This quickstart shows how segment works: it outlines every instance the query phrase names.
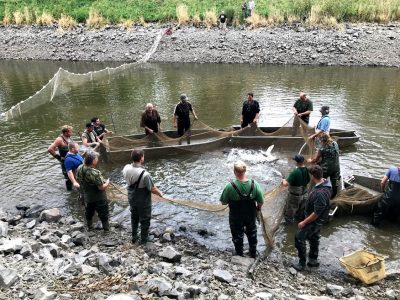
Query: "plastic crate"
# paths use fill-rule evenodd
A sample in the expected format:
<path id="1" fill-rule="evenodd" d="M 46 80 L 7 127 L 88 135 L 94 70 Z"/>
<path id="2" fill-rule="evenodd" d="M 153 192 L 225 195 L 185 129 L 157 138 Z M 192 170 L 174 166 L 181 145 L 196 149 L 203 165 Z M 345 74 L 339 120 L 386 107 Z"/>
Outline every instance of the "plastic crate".
<path id="1" fill-rule="evenodd" d="M 370 284 L 380 280 L 385 277 L 385 272 L 384 257 L 366 250 L 358 250 L 350 254 L 339 258 L 340 263 L 343 265 L 352 276 L 359 279 L 366 284 Z"/>

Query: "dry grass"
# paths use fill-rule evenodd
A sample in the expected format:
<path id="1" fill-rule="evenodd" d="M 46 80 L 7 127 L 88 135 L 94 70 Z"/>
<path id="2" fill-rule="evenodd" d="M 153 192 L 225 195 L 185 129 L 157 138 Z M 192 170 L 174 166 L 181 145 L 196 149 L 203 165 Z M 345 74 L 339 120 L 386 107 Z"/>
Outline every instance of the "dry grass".
<path id="1" fill-rule="evenodd" d="M 142 15 L 139 19 L 139 24 L 144 27 L 148 27 L 149 25 L 145 20 L 143 16 Z"/>
<path id="2" fill-rule="evenodd" d="M 312 6 L 309 18 L 307 22 L 307 25 L 314 26 L 318 26 L 329 27 L 339 29 L 340 27 L 338 23 L 336 18 L 332 16 L 327 16 L 322 13 L 322 10 L 320 6 Z"/>
<path id="3" fill-rule="evenodd" d="M 197 27 L 200 26 L 201 22 L 200 16 L 197 14 L 193 16 L 191 20 L 191 21 L 193 25 L 193 26 Z"/>
<path id="4" fill-rule="evenodd" d="M 59 20 L 58 19 L 59 30 L 64 31 L 68 30 L 72 30 L 75 26 L 76 28 L 77 23 L 72 17 L 64 15 L 63 14 Z"/>
<path id="5" fill-rule="evenodd" d="M 287 18 L 287 23 L 290 24 L 296 23 L 300 22 L 300 17 L 296 15 L 288 15 Z"/>
<path id="6" fill-rule="evenodd" d="M 44 26 L 49 26 L 53 24 L 55 20 L 54 19 L 52 15 L 48 13 L 44 12 L 40 15 L 36 16 L 36 24 Z"/>
<path id="7" fill-rule="evenodd" d="M 250 29 L 266 26 L 269 24 L 268 20 L 264 17 L 256 13 L 253 13 L 253 15 L 245 19 L 246 24 L 248 25 Z"/>
<path id="8" fill-rule="evenodd" d="M 235 16 L 232 21 L 232 26 L 235 27 L 239 27 L 241 24 L 240 18 L 239 16 Z"/>
<path id="9" fill-rule="evenodd" d="M 2 21 L 3 25 L 4 25 L 6 26 L 11 25 L 12 21 L 12 15 L 7 11 L 6 11 Z"/>
<path id="10" fill-rule="evenodd" d="M 268 14 L 267 24 L 272 25 L 276 25 L 284 23 L 285 19 L 285 18 L 282 12 L 278 10 L 274 9 L 273 8 L 270 12 L 269 16 Z"/>
<path id="11" fill-rule="evenodd" d="M 205 13 L 204 22 L 209 29 L 214 26 L 217 25 L 218 17 L 216 12 L 212 10 L 213 11 L 206 11 Z"/>
<path id="12" fill-rule="evenodd" d="M 14 22 L 16 25 L 20 25 L 24 24 L 24 16 L 22 12 L 20 11 L 15 11 L 13 14 L 13 18 Z"/>
<path id="13" fill-rule="evenodd" d="M 176 14 L 177 20 L 179 25 L 184 25 L 188 23 L 190 19 L 189 17 L 188 8 L 186 5 L 181 4 L 176 7 Z"/>
<path id="14" fill-rule="evenodd" d="M 93 9 L 91 11 L 90 9 L 89 15 L 86 21 L 86 25 L 90 28 L 100 28 L 105 25 L 107 24 L 107 20 L 97 11 Z"/>
<path id="15" fill-rule="evenodd" d="M 23 12 L 24 22 L 24 23 L 28 25 L 33 24 L 34 18 L 33 19 L 33 14 L 31 13 L 27 7 L 25 7 Z"/>
<path id="16" fill-rule="evenodd" d="M 118 25 L 121 27 L 125 29 L 130 30 L 133 28 L 134 22 L 135 21 L 128 19 L 130 20 L 121 20 L 120 24 Z"/>

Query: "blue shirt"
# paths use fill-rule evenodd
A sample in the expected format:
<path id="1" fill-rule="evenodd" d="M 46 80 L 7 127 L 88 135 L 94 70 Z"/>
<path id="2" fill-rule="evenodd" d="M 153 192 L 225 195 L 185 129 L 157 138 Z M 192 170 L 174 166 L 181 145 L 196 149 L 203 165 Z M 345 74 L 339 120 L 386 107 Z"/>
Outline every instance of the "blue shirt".
<path id="1" fill-rule="evenodd" d="M 82 163 L 83 165 L 83 160 L 82 156 L 78 153 L 76 154 L 68 153 L 65 157 L 64 164 L 67 172 L 71 171 L 72 170 L 76 170 Z"/>
<path id="2" fill-rule="evenodd" d="M 400 184 L 400 168 L 393 166 L 392 166 L 386 171 L 385 176 L 387 176 L 388 177 L 390 181 L 399 182 Z"/>
<path id="3" fill-rule="evenodd" d="M 323 116 L 318 123 L 316 127 L 316 129 L 320 130 L 324 132 L 329 133 L 330 129 L 330 117 L 328 116 Z"/>

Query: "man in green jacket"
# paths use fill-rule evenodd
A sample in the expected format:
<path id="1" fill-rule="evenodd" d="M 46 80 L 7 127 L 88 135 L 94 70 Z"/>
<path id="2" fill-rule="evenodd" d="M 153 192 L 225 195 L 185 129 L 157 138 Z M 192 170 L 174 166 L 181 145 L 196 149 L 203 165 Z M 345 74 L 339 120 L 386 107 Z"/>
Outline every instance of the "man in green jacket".
<path id="1" fill-rule="evenodd" d="M 228 183 L 225 187 L 220 198 L 221 204 L 228 204 L 230 209 L 229 218 L 229 222 L 232 236 L 232 240 L 236 251 L 236 255 L 243 256 L 243 238 L 245 232 L 248 240 L 250 256 L 254 258 L 256 257 L 257 245 L 257 235 L 256 216 L 257 212 L 261 207 L 263 203 L 263 194 L 260 186 L 258 182 L 246 178 L 246 164 L 242 161 L 237 161 L 234 165 L 234 170 L 235 180 Z"/>

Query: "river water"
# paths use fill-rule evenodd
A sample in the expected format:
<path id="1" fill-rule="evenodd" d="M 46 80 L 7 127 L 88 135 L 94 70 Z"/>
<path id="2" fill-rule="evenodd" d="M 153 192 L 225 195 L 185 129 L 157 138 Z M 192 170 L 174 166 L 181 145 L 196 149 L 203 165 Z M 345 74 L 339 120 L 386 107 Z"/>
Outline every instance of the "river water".
<path id="1" fill-rule="evenodd" d="M 57 136 L 62 125 L 69 124 L 74 127 L 76 139 L 90 117 L 97 116 L 111 129 L 120 134 L 141 132 L 139 118 L 147 102 L 152 102 L 161 115 L 163 129 L 172 128 L 172 112 L 181 92 L 187 93 L 201 121 L 215 128 L 220 128 L 239 123 L 242 102 L 247 92 L 252 91 L 261 106 L 260 126 L 281 126 L 290 118 L 292 106 L 300 90 L 306 91 L 313 102 L 315 111 L 312 115 L 310 124 L 315 125 L 320 117 L 318 110 L 323 104 L 331 107 L 332 128 L 355 129 L 363 138 L 353 147 L 341 149 L 341 163 L 344 177 L 353 174 L 381 177 L 389 165 L 399 165 L 398 139 L 400 134 L 400 70 L 391 68 L 248 65 L 174 64 L 145 64 L 130 69 L 116 75 L 79 85 L 61 87 L 51 103 L 39 107 L 12 121 L 0 123 L 1 138 L 0 143 L 0 206 L 4 209 L 13 209 L 17 203 L 40 203 L 49 207 L 59 207 L 66 213 L 72 213 L 82 219 L 82 210 L 76 202 L 74 194 L 66 192 L 59 166 L 47 153 L 47 147 Z M 280 182 L 281 173 L 286 174 L 292 166 L 288 157 L 292 153 L 275 153 L 280 160 L 270 165 L 259 150 L 223 149 L 207 153 L 194 153 L 179 157 L 147 161 L 146 165 L 158 185 L 168 197 L 187 199 L 217 203 L 221 191 L 231 174 L 232 163 L 239 158 L 249 163 L 249 175 L 262 183 L 263 189 L 268 189 Z M 360 248 L 367 247 L 388 257 L 391 262 L 400 261 L 399 249 L 400 245 L 399 226 L 390 224 L 379 230 L 369 226 L 367 217 L 337 218 L 325 228 L 321 242 L 321 258 L 328 260 L 330 264 L 337 265 L 336 257 Z M 116 66 L 116 63 L 81 63 L 34 61 L 0 61 L 0 112 L 4 112 L 12 106 L 40 90 L 60 67 L 78 73 Z M 212 238 L 200 240 L 207 245 L 222 249 L 231 247 L 227 216 L 215 216 L 208 214 L 187 213 L 176 207 L 177 214 L 171 224 L 178 225 L 181 221 L 190 226 L 205 227 L 214 233 Z M 293 237 L 294 227 L 281 228 L 277 241 L 278 249 L 284 254 L 295 255 Z M 117 183 L 124 184 L 121 174 L 122 165 L 102 165 L 103 173 Z M 165 211 L 158 209 L 157 214 L 168 226 L 168 216 L 174 208 L 162 206 Z"/>

